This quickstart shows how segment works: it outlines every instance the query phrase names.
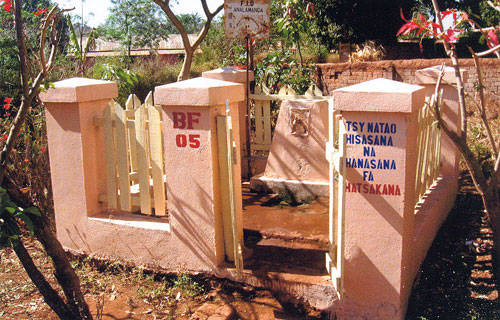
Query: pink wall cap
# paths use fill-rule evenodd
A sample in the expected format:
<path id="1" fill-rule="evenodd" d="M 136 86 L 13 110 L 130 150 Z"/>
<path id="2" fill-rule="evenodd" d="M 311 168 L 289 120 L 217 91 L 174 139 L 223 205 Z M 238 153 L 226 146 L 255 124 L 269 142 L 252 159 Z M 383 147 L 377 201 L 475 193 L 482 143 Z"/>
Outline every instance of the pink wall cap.
<path id="1" fill-rule="evenodd" d="M 386 79 L 379 78 L 333 91 L 334 108 L 337 110 L 350 111 L 379 112 L 397 112 L 410 113 L 416 111 L 424 105 L 425 97 L 425 91 L 424 87 Z"/>
<path id="2" fill-rule="evenodd" d="M 439 76 L 441 69 L 440 64 L 435 66 L 422 69 L 416 71 L 415 76 L 416 74 L 416 80 L 418 84 L 430 84 L 435 85 Z M 448 83 L 449 84 L 456 84 L 455 69 L 449 66 L 445 66 L 445 73 L 442 80 L 442 84 Z M 463 82 L 467 81 L 467 73 L 463 68 L 460 72 Z"/>
<path id="3" fill-rule="evenodd" d="M 202 73 L 202 77 L 239 83 L 246 83 L 246 70 L 238 69 L 231 67 L 222 67 L 214 70 L 206 71 Z M 249 69 L 249 81 L 254 81 L 254 71 Z"/>
<path id="4" fill-rule="evenodd" d="M 199 77 L 191 79 L 160 86 L 156 87 L 154 93 L 154 100 L 156 104 L 168 106 L 213 106 L 225 104 L 226 98 L 231 103 L 245 101 L 245 90 L 242 84 L 213 79 Z"/>
<path id="5" fill-rule="evenodd" d="M 114 98 L 118 96 L 117 82 L 83 78 L 72 78 L 60 81 L 54 83 L 55 88 L 48 89 L 47 91 L 41 93 L 40 97 L 43 102 L 70 103 L 92 101 Z"/>

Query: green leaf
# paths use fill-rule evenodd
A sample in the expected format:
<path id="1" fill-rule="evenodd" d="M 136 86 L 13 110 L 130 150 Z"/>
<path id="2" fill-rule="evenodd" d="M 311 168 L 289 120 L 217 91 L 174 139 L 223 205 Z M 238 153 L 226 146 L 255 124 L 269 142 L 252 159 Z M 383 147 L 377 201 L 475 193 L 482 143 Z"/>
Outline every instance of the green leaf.
<path id="1" fill-rule="evenodd" d="M 41 214 L 38 208 L 36 207 L 29 207 L 23 210 L 24 213 L 29 213 L 39 217 L 41 217 Z"/>
<path id="2" fill-rule="evenodd" d="M 18 212 L 15 216 L 15 217 L 20 219 L 25 223 L 27 228 L 31 235 L 33 235 L 34 231 L 34 226 L 32 220 L 27 216 L 23 213 L 22 212 Z"/>
<path id="3" fill-rule="evenodd" d="M 10 207 L 5 207 L 5 210 L 11 214 L 13 214 L 17 212 L 18 210 L 16 208 Z"/>
<path id="4" fill-rule="evenodd" d="M 70 39 L 75 50 L 74 55 L 80 60 L 84 59 L 83 58 L 82 51 L 79 44 L 71 19 L 70 15 L 67 16 L 67 17 L 69 29 L 70 29 Z"/>

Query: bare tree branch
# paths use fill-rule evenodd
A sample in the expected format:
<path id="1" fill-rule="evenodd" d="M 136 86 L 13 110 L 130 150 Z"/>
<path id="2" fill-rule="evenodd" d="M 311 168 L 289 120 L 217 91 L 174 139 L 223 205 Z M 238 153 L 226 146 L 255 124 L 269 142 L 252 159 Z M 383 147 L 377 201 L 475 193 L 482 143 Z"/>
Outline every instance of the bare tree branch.
<path id="1" fill-rule="evenodd" d="M 152 0 L 157 4 L 158 4 L 167 15 L 167 16 L 179 32 L 181 36 L 186 53 L 182 67 L 178 77 L 178 81 L 189 79 L 189 73 L 192 60 L 194 53 L 206 36 L 209 30 L 213 18 L 223 9 L 224 5 L 222 4 L 212 13 L 211 13 L 205 0 L 200 0 L 206 16 L 206 21 L 203 28 L 198 35 L 193 44 L 191 44 L 187 31 L 173 12 L 169 6 L 169 0 Z"/>
<path id="2" fill-rule="evenodd" d="M 484 94 L 484 87 L 482 77 L 482 71 L 480 66 L 479 59 L 471 47 L 468 47 L 474 60 L 475 65 L 477 72 L 478 79 L 479 95 L 481 107 L 480 110 L 480 117 L 487 134 L 487 136 L 493 152 L 492 153 L 495 161 L 498 153 L 496 145 L 491 129 L 487 120 L 486 110 L 486 106 Z"/>
<path id="3" fill-rule="evenodd" d="M 447 41 L 443 41 L 443 44 L 447 53 L 452 61 L 452 65 L 455 71 L 455 77 L 457 80 L 457 89 L 458 93 L 460 110 L 461 114 L 461 130 L 460 139 L 462 140 L 462 144 L 466 144 L 467 130 L 467 126 L 466 107 L 464 97 L 465 97 L 463 85 L 459 67 L 458 60 L 455 50 L 452 49 Z M 432 0 L 433 5 L 436 16 L 439 24 L 441 28 L 441 30 L 445 30 L 443 24 L 437 0 Z"/>

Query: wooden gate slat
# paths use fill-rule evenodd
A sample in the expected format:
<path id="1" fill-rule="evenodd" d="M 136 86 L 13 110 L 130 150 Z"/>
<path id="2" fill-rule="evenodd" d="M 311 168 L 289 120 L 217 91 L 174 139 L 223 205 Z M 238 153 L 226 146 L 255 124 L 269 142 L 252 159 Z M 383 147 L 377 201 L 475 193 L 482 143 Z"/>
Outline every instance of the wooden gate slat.
<path id="1" fill-rule="evenodd" d="M 129 177 L 130 167 L 127 155 L 128 155 L 127 146 L 127 139 L 126 120 L 123 109 L 115 101 L 113 105 L 115 116 L 115 137 L 117 152 L 118 176 L 120 193 L 119 197 L 120 203 L 120 209 L 124 211 L 131 211 L 130 175 Z"/>
<path id="2" fill-rule="evenodd" d="M 128 135 L 130 163 L 131 171 L 135 173 L 138 169 L 137 162 L 137 155 L 136 140 L 135 138 L 136 134 L 136 130 L 135 126 L 127 126 L 128 130 Z M 135 94 L 131 94 L 128 98 L 126 104 L 126 110 L 134 110 L 141 106 L 139 98 Z M 136 182 L 133 179 L 131 180 Z"/>
<path id="3" fill-rule="evenodd" d="M 117 201 L 118 192 L 116 178 L 117 174 L 116 167 L 116 152 L 114 140 L 113 130 L 114 112 L 114 108 L 112 108 L 112 102 L 105 108 L 103 116 L 105 152 L 106 165 L 107 185 L 107 195 L 108 207 L 111 209 L 118 209 L 118 199 Z"/>
<path id="4" fill-rule="evenodd" d="M 145 106 L 140 106 L 135 113 L 135 120 L 137 147 L 138 172 L 138 176 L 141 212 L 148 215 L 152 214 L 152 210 L 150 190 L 149 163 L 149 150 L 147 142 L 147 133 L 145 129 L 147 111 Z"/>
<path id="5" fill-rule="evenodd" d="M 149 127 L 150 147 L 152 171 L 153 187 L 154 201 L 155 215 L 160 216 L 165 216 L 166 214 L 165 196 L 164 175 L 164 166 L 162 144 L 161 117 L 160 107 L 156 108 L 155 106 L 149 106 L 148 109 Z"/>

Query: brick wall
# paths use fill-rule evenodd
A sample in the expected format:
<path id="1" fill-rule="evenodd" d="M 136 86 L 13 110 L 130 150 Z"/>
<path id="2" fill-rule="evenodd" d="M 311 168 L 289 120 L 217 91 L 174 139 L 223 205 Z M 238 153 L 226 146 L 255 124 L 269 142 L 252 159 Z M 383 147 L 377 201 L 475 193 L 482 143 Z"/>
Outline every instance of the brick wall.
<path id="1" fill-rule="evenodd" d="M 330 95 L 333 90 L 377 78 L 383 78 L 406 82 L 407 83 L 416 83 L 415 75 L 415 71 L 421 69 L 438 65 L 444 62 L 447 65 L 451 65 L 450 59 L 416 59 L 412 60 L 390 60 L 371 62 L 347 63 L 335 63 L 317 64 L 316 71 L 316 80 L 318 87 L 322 89 L 324 94 Z M 500 96 L 500 60 L 496 59 L 481 59 L 484 86 L 495 96 Z M 474 63 L 472 59 L 460 59 L 458 63 L 467 71 L 468 77 L 463 85 L 467 94 L 474 94 L 477 81 L 477 74 L 474 67 Z"/>

